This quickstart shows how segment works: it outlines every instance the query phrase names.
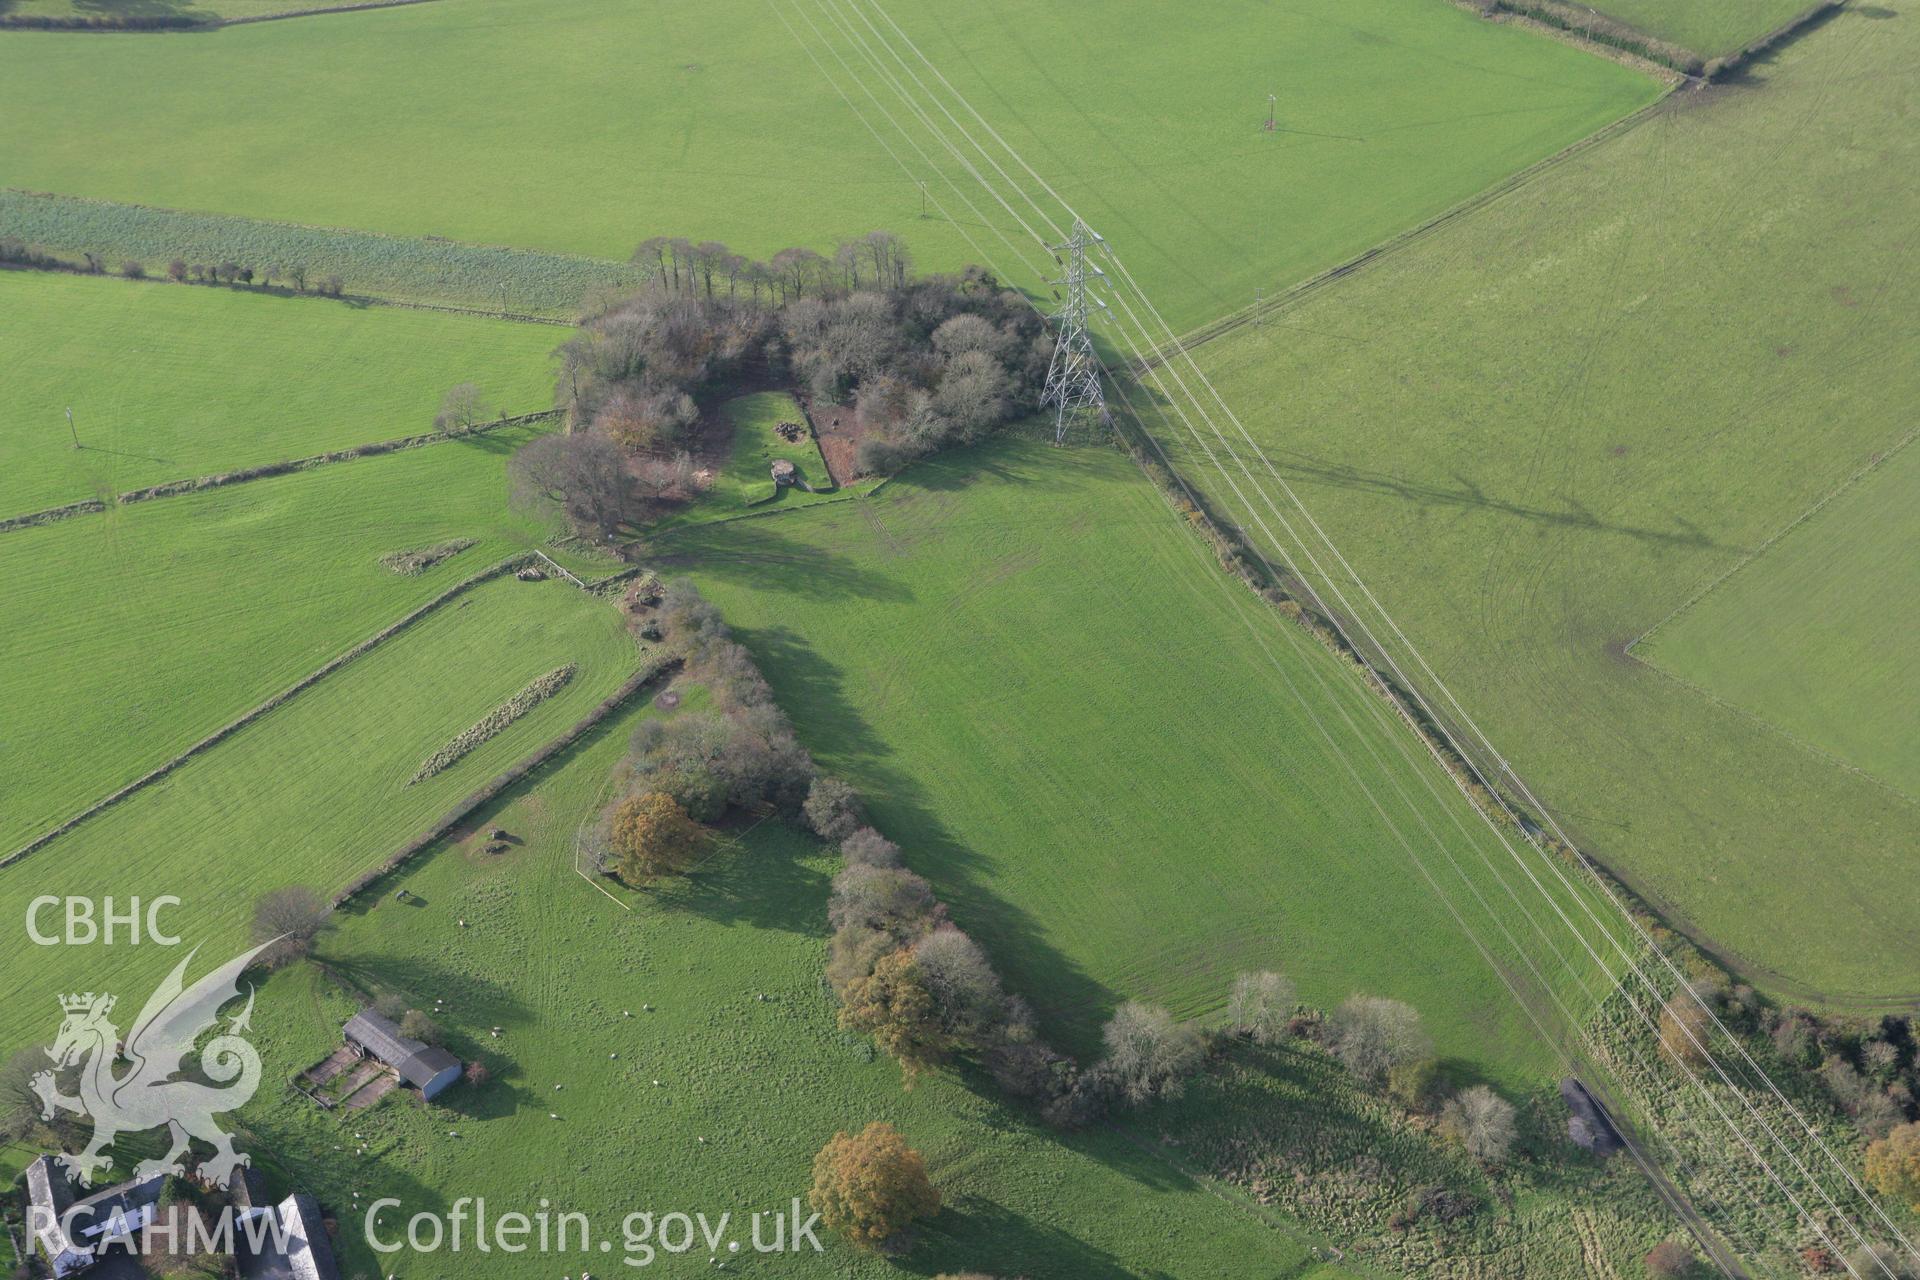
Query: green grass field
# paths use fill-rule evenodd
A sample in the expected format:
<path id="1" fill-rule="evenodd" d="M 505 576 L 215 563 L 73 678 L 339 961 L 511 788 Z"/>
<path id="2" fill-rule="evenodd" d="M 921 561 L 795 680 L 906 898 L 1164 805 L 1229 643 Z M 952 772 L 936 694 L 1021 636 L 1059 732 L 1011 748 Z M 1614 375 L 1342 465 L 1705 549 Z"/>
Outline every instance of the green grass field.
<path id="1" fill-rule="evenodd" d="M 505 454 L 526 432 L 506 431 L 192 495 L 151 501 L 0 536 L 0 572 L 10 585 L 0 604 L 11 659 L 0 670 L 0 774 L 8 779 L 5 805 L 0 805 L 0 846 L 10 849 L 143 773 L 462 579 L 540 541 L 544 529 L 505 510 Z M 416 576 L 399 576 L 378 562 L 388 552 L 428 546 L 456 537 L 477 537 L 477 544 Z"/>
<path id="2" fill-rule="evenodd" d="M 622 258 L 652 233 L 716 239 L 761 257 L 793 242 L 820 246 L 882 226 L 907 234 L 925 268 L 952 268 L 974 257 L 958 227 L 921 216 L 921 189 L 886 156 L 788 28 L 801 33 L 853 101 L 874 108 L 822 39 L 833 21 L 816 0 L 671 0 L 643 14 L 622 0 L 578 0 L 530 8 L 517 0 L 465 0 L 332 18 L 239 27 L 181 40 L 21 32 L 0 35 L 0 114 L 36 120 L 0 143 L 0 171 L 11 186 L 174 208 Z M 958 87 L 1129 256 L 1177 324 L 1189 326 L 1353 254 L 1653 99 L 1657 84 L 1600 58 L 1427 0 L 1318 0 L 1282 7 L 1242 0 L 1178 14 L 1149 0 L 1124 0 L 1090 24 L 1079 6 L 992 1 L 963 8 L 897 3 L 888 8 Z M 1268 93 L 1278 94 L 1279 131 L 1263 131 Z M 485 103 L 444 87 L 487 84 Z M 929 171 L 934 197 L 952 199 Z"/>
<path id="3" fill-rule="evenodd" d="M 1811 7 L 1810 0 L 1604 0 L 1596 9 L 1660 38 L 1709 57 L 1731 51 L 1795 18 Z"/>
<path id="4" fill-rule="evenodd" d="M 43 894 L 151 898 L 172 893 L 183 901 L 169 919 L 184 939 L 230 955 L 244 948 L 251 903 L 263 891 L 294 883 L 330 892 L 374 865 L 470 791 L 577 720 L 637 669 L 640 659 L 618 613 L 608 603 L 561 582 L 522 583 L 508 577 L 473 590 L 184 766 L 0 873 L 0 910 L 23 922 L 29 900 Z M 84 989 L 117 989 L 131 1008 L 178 958 L 162 946 L 48 947 L 0 976 L 0 1045 L 17 1049 L 49 1028 L 54 992 Z M 449 768 L 425 781 L 408 785 L 420 762 L 539 675 L 569 661 L 579 668 L 569 684 Z"/>
<path id="5" fill-rule="evenodd" d="M 1223 576 L 1122 454 L 1012 442 L 918 465 L 871 498 L 776 518 L 693 528 L 665 540 L 661 549 L 720 605 L 823 765 L 850 778 L 868 796 L 872 813 L 1064 1039 L 1084 1050 L 1115 1003 L 1148 998 L 1190 1017 L 1220 1008 L 1236 971 L 1278 966 L 1297 976 L 1305 999 L 1330 1006 L 1358 989 L 1403 997 L 1428 1012 L 1444 1054 L 1505 1081 L 1533 1081 L 1549 1054 L 1317 733 L 1315 716 L 1352 750 L 1424 861 L 1445 867 L 1407 811 L 1442 834 L 1448 853 L 1471 865 L 1485 844 L 1444 776 L 1400 762 L 1353 674 Z M 1364 747 L 1341 727 L 1352 715 Z M 1446 803 L 1422 788 L 1436 778 Z"/>
<path id="6" fill-rule="evenodd" d="M 1913 636 L 1920 635 L 1920 565 L 1913 553 L 1920 540 L 1920 453 L 1908 446 L 1682 612 L 1635 645 L 1634 654 L 1879 778 L 1913 799 L 1920 799 L 1920 742 L 1911 731 L 1920 718 L 1920 693 L 1907 662 Z"/>
<path id="7" fill-rule="evenodd" d="M 1624 648 L 1912 429 L 1920 369 L 1907 350 L 1920 319 L 1920 278 L 1905 236 L 1916 215 L 1913 57 L 1920 53 L 1920 9 L 1848 10 L 1751 69 L 1742 83 L 1676 99 L 1643 123 L 1268 320 L 1201 349 L 1199 358 L 1280 468 L 1498 746 L 1582 842 L 1777 990 L 1892 996 L 1920 989 L 1920 937 L 1906 889 L 1920 818 L 1909 801 L 1625 656 Z M 1908 589 L 1857 571 L 1829 586 L 1837 654 L 1879 632 L 1851 630 Z M 1188 471 L 1234 515 L 1241 512 L 1203 457 L 1189 456 Z M 1745 617 L 1753 633 L 1795 634 L 1778 616 Z"/>
<path id="8" fill-rule="evenodd" d="M 804 433 L 808 419 L 793 395 L 783 392 L 762 392 L 729 400 L 720 410 L 733 425 L 734 435 L 729 461 L 705 496 L 704 505 L 711 511 L 735 515 L 748 507 L 767 510 L 806 505 L 836 494 L 818 447 L 808 432 L 796 442 L 787 442 L 775 430 L 782 423 L 799 423 Z M 770 468 L 775 458 L 792 462 L 803 479 L 815 487 L 815 492 L 773 485 Z"/>
<path id="9" fill-rule="evenodd" d="M 505 412 L 530 412 L 551 404 L 544 357 L 557 342 L 551 328 L 402 308 L 358 310 L 322 299 L 287 299 L 222 289 L 33 272 L 0 272 L 0 342 L 16 358 L 0 406 L 0 516 L 15 515 L 113 492 L 315 454 L 362 443 L 429 432 L 443 392 L 463 380 L 477 383 Z M 82 449 L 73 449 L 64 410 L 71 406 Z"/>
<path id="10" fill-rule="evenodd" d="M 400 880 L 420 905 L 385 896 L 370 911 L 349 913 L 324 945 L 328 968 L 364 989 L 399 991 L 424 1008 L 446 1000 L 440 1019 L 457 1051 L 485 1058 L 497 1078 L 479 1091 L 461 1085 L 428 1110 L 391 1098 L 375 1112 L 335 1119 L 300 1098 L 263 1089 L 244 1119 L 275 1179 L 310 1190 L 340 1213 L 344 1272 L 419 1274 L 428 1259 L 405 1253 L 382 1258 L 361 1244 L 363 1216 L 352 1208 L 392 1195 L 410 1212 L 446 1208 L 457 1195 L 485 1196 L 496 1213 L 545 1198 L 586 1213 L 617 1242 L 621 1218 L 637 1210 L 733 1213 L 737 1222 L 806 1194 L 812 1153 L 837 1130 L 890 1119 L 923 1151 L 947 1203 L 906 1265 L 913 1275 L 980 1267 L 994 1274 L 1083 1277 L 1256 1275 L 1334 1280 L 1348 1273 L 1317 1267 L 1296 1226 L 1145 1154 L 1124 1135 L 1102 1131 L 1061 1139 L 947 1075 L 903 1092 L 896 1066 L 837 1029 L 822 980 L 827 885 L 835 863 L 813 843 L 769 822 L 679 887 L 625 910 L 572 871 L 574 830 L 592 812 L 640 708 L 620 716 L 482 822 L 502 825 L 527 843 L 496 859 L 458 843 L 420 863 Z M 311 968 L 276 977 L 259 997 L 259 1037 L 270 1075 L 291 1074 L 328 1054 L 355 1002 Z M 615 1271 L 603 1255 L 511 1259 L 467 1253 L 434 1255 L 431 1273 L 447 1279 Z M 825 1255 L 728 1257 L 730 1271 L 871 1277 L 901 1274 L 893 1265 L 828 1238 Z M 711 1273 L 705 1246 L 684 1257 L 660 1256 L 646 1274 Z"/>

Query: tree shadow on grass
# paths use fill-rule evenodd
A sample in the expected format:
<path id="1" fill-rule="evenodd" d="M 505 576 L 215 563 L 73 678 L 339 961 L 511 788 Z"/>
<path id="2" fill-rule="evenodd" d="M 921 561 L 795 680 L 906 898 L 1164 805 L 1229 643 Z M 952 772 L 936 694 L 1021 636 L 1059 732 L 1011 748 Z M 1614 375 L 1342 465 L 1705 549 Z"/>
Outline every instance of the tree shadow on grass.
<path id="1" fill-rule="evenodd" d="M 907 866 L 929 879 L 957 925 L 976 936 L 1009 984 L 1033 1004 L 1049 1035 L 1067 1037 L 1060 1047 L 1088 1054 L 1095 1048 L 1095 1029 L 1119 999 L 1053 946 L 1041 921 L 993 891 L 994 868 L 950 831 L 934 813 L 924 787 L 894 759 L 894 749 L 877 734 L 844 693 L 845 673 L 787 628 L 734 631 L 767 676 L 803 743 L 832 771 L 845 775 L 863 794 L 875 826 L 902 846 Z"/>
<path id="2" fill-rule="evenodd" d="M 903 491 L 918 489 L 936 492 L 959 491 L 988 479 L 1010 484 L 1025 483 L 1035 478 L 1030 465 L 1010 458 L 1003 439 L 995 438 L 972 447 L 944 452 L 909 468 L 892 481 L 892 488 Z"/>
<path id="3" fill-rule="evenodd" d="M 670 881 L 649 892 L 661 909 L 687 912 L 724 926 L 741 925 L 825 938 L 827 931 L 826 914 L 830 875 L 802 861 L 810 838 L 769 841 L 719 850 L 709 864 L 688 878 Z"/>
<path id="4" fill-rule="evenodd" d="M 1078 1280 L 1118 1280 L 1139 1275 L 1113 1255 L 1052 1226 L 1029 1219 L 996 1202 L 972 1195 L 952 1198 L 938 1215 L 917 1230 L 917 1248 L 895 1264 L 903 1271 L 920 1276 L 965 1272 L 1004 1276 L 1070 1276 Z"/>
<path id="5" fill-rule="evenodd" d="M 355 994 L 369 1000 L 390 992 L 443 1023 L 457 1018 L 461 1025 L 491 1028 L 531 1025 L 535 1015 L 504 985 L 470 973 L 451 969 L 415 954 L 360 952 L 347 959 L 328 958 L 328 972 Z M 446 1047 L 455 1052 L 478 1050 L 480 1046 L 451 1033 Z M 435 999 L 445 1002 L 436 1011 Z"/>
<path id="6" fill-rule="evenodd" d="M 783 525 L 806 517 L 798 515 L 736 521 L 720 525 L 695 526 L 661 536 L 657 564 L 666 571 L 697 569 L 700 573 L 760 592 L 781 592 L 830 600 L 860 600 L 891 603 L 910 603 L 915 595 L 895 578 L 862 568 L 849 558 L 782 532 Z"/>

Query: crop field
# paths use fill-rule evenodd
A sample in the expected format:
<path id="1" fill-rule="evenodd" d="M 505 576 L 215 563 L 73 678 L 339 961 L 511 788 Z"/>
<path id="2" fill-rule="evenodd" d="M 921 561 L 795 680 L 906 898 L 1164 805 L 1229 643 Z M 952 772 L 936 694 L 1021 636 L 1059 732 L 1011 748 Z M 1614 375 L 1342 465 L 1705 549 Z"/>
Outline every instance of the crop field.
<path id="1" fill-rule="evenodd" d="M 1596 9 L 1658 37 L 1709 57 L 1729 52 L 1797 17 L 1811 7 L 1810 0 L 1604 0 Z"/>
<path id="2" fill-rule="evenodd" d="M 111 264 L 134 259 L 156 274 L 175 256 L 192 263 L 236 262 L 253 266 L 305 264 L 314 278 L 341 273 L 348 293 L 573 319 L 583 298 L 600 289 L 637 286 L 640 273 L 629 263 L 532 250 L 466 244 L 430 236 L 404 238 L 367 232 L 0 189 L 0 233 L 68 257 L 92 251 Z"/>
<path id="3" fill-rule="evenodd" d="M 1763 986 L 1817 1000 L 1825 993 L 1890 998 L 1920 989 L 1920 936 L 1908 890 L 1920 810 L 1875 782 L 1626 656 L 1624 649 L 1912 430 L 1920 367 L 1905 349 L 1920 322 L 1920 277 L 1907 232 L 1920 212 L 1913 61 L 1920 52 L 1920 14 L 1905 6 L 1846 10 L 1750 68 L 1742 82 L 1672 99 L 1649 119 L 1254 327 L 1201 348 L 1198 357 L 1267 452 L 1497 745 L 1586 848 L 1718 945 Z M 1784 637 L 1830 635 L 1798 660 L 1833 672 L 1884 634 L 1872 614 L 1905 598 L 1863 542 L 1848 573 L 1825 585 L 1827 613 L 1765 586 L 1772 554 L 1789 577 L 1823 553 L 1817 524 L 1801 551 L 1788 539 L 1761 560 L 1740 621 L 1713 604 L 1700 624 Z M 1888 762 L 1907 750 L 1891 714 L 1862 719 L 1846 752 Z M 1189 448 L 1188 474 L 1229 502 L 1217 474 Z M 1725 649 L 1708 687 L 1741 662 Z M 1821 893 L 1807 893 L 1807 867 L 1819 867 Z M 1776 698 L 1797 697 L 1783 672 Z M 1757 714 L 1795 715 L 1772 702 Z"/>
<path id="4" fill-rule="evenodd" d="M 116 9 L 146 17 L 176 17 L 200 19 L 223 18 L 248 18 L 285 13 L 299 9 L 325 8 L 330 3 L 348 3 L 352 0 L 155 0 L 137 5 L 103 5 L 97 0 L 8 0 L 0 15 L 26 17 L 88 17 L 111 16 Z"/>
<path id="5" fill-rule="evenodd" d="M 1077 1277 L 1258 1275 L 1337 1280 L 1347 1273 L 1316 1266 L 1297 1228 L 1280 1216 L 1189 1177 L 1112 1132 L 1061 1138 L 949 1076 L 935 1076 L 903 1092 L 897 1066 L 836 1029 L 822 981 L 827 888 L 836 860 L 777 823 L 764 823 L 675 892 L 641 896 L 631 913 L 573 874 L 574 830 L 590 813 L 633 725 L 650 707 L 618 715 L 541 779 L 477 821 L 504 827 L 526 843 L 495 859 L 459 842 L 421 861 L 394 882 L 415 896 L 347 914 L 324 944 L 326 967 L 367 991 L 394 991 L 437 1014 L 455 1051 L 487 1061 L 496 1079 L 477 1090 L 461 1084 L 428 1110 L 391 1098 L 374 1112 L 335 1118 L 295 1095 L 263 1090 L 243 1119 L 272 1159 L 271 1174 L 340 1206 L 345 1274 L 393 1266 L 360 1245 L 360 1207 L 392 1195 L 410 1212 L 448 1207 L 455 1193 L 528 1206 L 537 1195 L 590 1215 L 598 1233 L 620 1240 L 620 1220 L 635 1210 L 730 1212 L 743 1239 L 748 1215 L 805 1195 L 812 1153 L 836 1131 L 887 1118 L 923 1151 L 948 1207 L 923 1230 L 914 1273 L 983 1268 L 994 1274 Z M 330 1053 L 356 1002 L 305 965 L 261 990 L 258 1039 L 270 1074 L 291 1074 Z M 827 1253 L 727 1259 L 745 1274 L 897 1275 L 894 1265 L 825 1236 Z M 485 1257 L 471 1251 L 436 1255 L 436 1276 L 554 1275 L 587 1259 Z M 711 1274 L 703 1245 L 684 1257 L 661 1254 L 647 1273 Z"/>
<path id="6" fill-rule="evenodd" d="M 0 535 L 0 626 L 8 636 L 9 661 L 0 667 L 0 774 L 9 781 L 0 811 L 0 844 L 9 850 L 148 770 L 456 583 L 516 552 L 538 544 L 546 530 L 505 510 L 505 452 L 529 433 L 517 429 L 180 497 L 160 499 Z M 414 577 L 381 566 L 380 556 L 463 537 L 477 544 Z"/>
<path id="7" fill-rule="evenodd" d="M 309 21 L 264 23 L 173 40 L 27 32 L 0 34 L 0 115 L 36 119 L 0 142 L 0 168 L 11 186 L 107 200 L 624 259 L 641 238 L 660 233 L 719 240 L 759 257 L 796 242 L 821 247 L 880 226 L 906 234 L 927 268 L 953 268 L 976 257 L 962 234 L 988 231 L 923 217 L 921 187 L 881 151 L 848 105 L 889 91 L 872 70 L 850 77 L 824 39 L 841 12 L 816 0 L 668 0 L 641 20 L 625 0 L 576 0 L 531 8 L 517 0 L 464 0 Z M 1108 5 L 1094 24 L 1079 6 L 995 1 L 957 8 L 916 1 L 888 6 L 905 30 L 1105 234 L 1135 246 L 1132 261 L 1178 326 L 1187 327 L 1344 258 L 1656 98 L 1659 84 L 1605 60 L 1430 0 L 1312 0 L 1284 7 L 1237 0 L 1194 13 L 1143 0 Z M 1276 131 L 1263 130 L 1269 93 L 1278 95 Z M 484 103 L 447 85 L 487 85 Z M 930 196 L 953 200 L 929 170 Z"/>
<path id="8" fill-rule="evenodd" d="M 1920 720 L 1920 691 L 1909 666 L 1913 637 L 1920 634 L 1920 565 L 1913 553 L 1920 540 L 1920 452 L 1906 446 L 1891 458 L 1634 647 L 1635 655 L 1708 691 L 1920 800 L 1920 742 L 1912 729 Z"/>
<path id="9" fill-rule="evenodd" d="M 1329 1006 L 1357 990 L 1398 996 L 1427 1011 L 1444 1053 L 1500 1078 L 1531 1081 L 1548 1059 L 1518 1010 L 1316 734 L 1313 721 L 1351 714 L 1383 761 L 1368 770 L 1374 786 L 1416 794 L 1422 816 L 1464 860 L 1478 846 L 1447 814 L 1467 812 L 1441 775 L 1446 803 L 1420 788 L 1427 769 L 1401 765 L 1367 717 L 1360 683 L 1317 645 L 1292 654 L 1279 624 L 1205 558 L 1123 454 L 1016 443 L 919 465 L 869 499 L 776 518 L 687 529 L 661 548 L 718 603 L 766 673 L 815 757 L 862 788 L 878 821 L 1063 1038 L 1083 1049 L 1118 1000 L 1153 999 L 1188 1017 L 1219 1008 L 1236 971 L 1277 966 L 1296 976 L 1305 999 Z"/>
<path id="10" fill-rule="evenodd" d="M 109 883 L 117 895 L 151 898 L 171 892 L 185 900 L 169 921 L 211 954 L 243 950 L 251 902 L 259 893 L 293 883 L 330 893 L 374 865 L 473 789 L 581 717 L 637 669 L 640 660 L 617 612 L 608 603 L 561 582 L 522 583 L 509 577 L 476 588 L 143 790 L 0 872 L 0 909 L 17 922 L 38 895 L 90 895 Z M 177 959 L 161 947 L 51 948 L 0 976 L 0 1045 L 15 1049 L 47 1030 L 52 991 L 116 989 L 132 1007 L 142 981 L 152 986 Z M 408 782 L 424 759 L 540 675 L 567 662 L 578 668 L 565 687 L 447 769 L 417 784 Z"/>
<path id="11" fill-rule="evenodd" d="M 390 308 L 356 310 L 323 299 L 286 299 L 224 289 L 35 272 L 0 272 L 0 344 L 15 357 L 0 402 L 0 516 L 15 515 L 129 489 L 311 455 L 358 444 L 429 432 L 443 392 L 456 383 L 474 381 L 505 411 L 523 414 L 551 404 L 544 358 L 556 343 L 555 329 L 481 318 Z M 65 412 L 69 407 L 82 447 L 74 450 Z"/>

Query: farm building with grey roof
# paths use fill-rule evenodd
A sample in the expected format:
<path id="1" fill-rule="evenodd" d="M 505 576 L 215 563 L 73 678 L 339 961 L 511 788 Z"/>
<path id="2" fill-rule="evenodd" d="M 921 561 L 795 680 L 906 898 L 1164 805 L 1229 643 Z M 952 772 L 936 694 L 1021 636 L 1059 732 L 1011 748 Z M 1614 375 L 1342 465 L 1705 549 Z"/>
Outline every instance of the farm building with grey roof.
<path id="1" fill-rule="evenodd" d="M 402 1079 L 418 1088 L 426 1099 L 431 1099 L 460 1078 L 462 1067 L 460 1060 L 446 1050 L 403 1035 L 398 1025 L 375 1010 L 366 1009 L 345 1023 L 343 1034 L 349 1044 L 393 1068 Z"/>

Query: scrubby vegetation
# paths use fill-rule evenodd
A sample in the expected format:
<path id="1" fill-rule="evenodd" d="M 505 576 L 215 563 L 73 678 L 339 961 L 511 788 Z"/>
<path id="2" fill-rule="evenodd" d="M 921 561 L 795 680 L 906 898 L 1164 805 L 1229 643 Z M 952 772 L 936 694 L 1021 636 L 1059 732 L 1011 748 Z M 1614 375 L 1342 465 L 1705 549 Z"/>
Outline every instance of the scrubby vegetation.
<path id="1" fill-rule="evenodd" d="M 474 545 L 475 539 L 463 537 L 445 540 L 426 547 L 387 553 L 380 558 L 380 564 L 396 573 L 406 576 L 416 576 L 437 564 Z"/>
<path id="2" fill-rule="evenodd" d="M 480 745 L 501 733 L 510 725 L 564 688 L 578 670 L 575 664 L 567 663 L 536 678 L 474 725 L 464 731 L 423 762 L 408 781 L 409 785 L 419 783 L 449 768 Z"/>

